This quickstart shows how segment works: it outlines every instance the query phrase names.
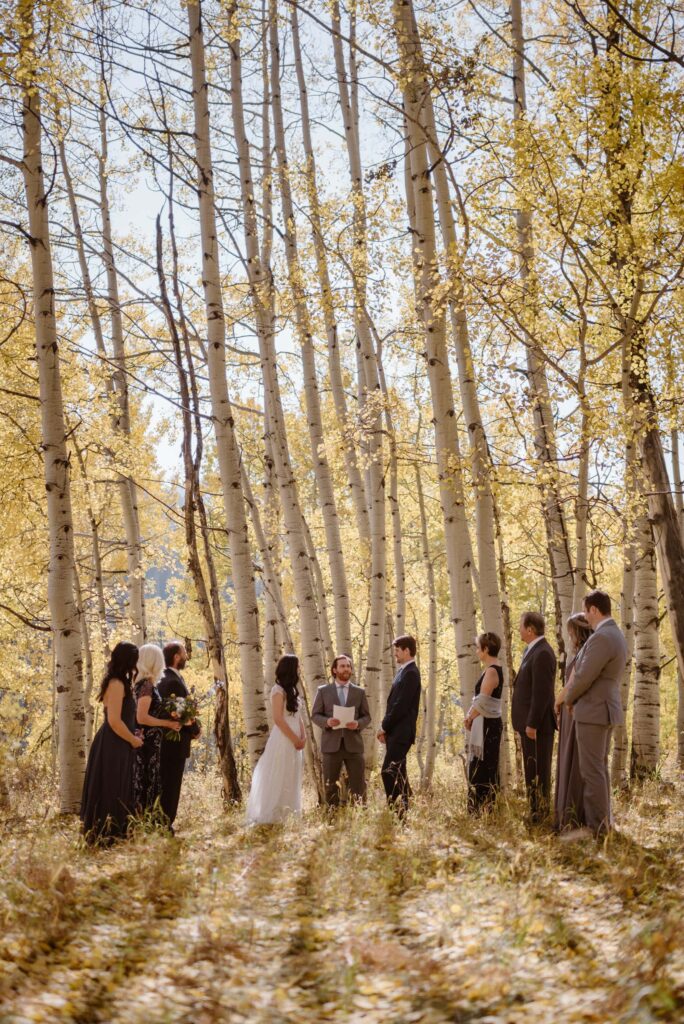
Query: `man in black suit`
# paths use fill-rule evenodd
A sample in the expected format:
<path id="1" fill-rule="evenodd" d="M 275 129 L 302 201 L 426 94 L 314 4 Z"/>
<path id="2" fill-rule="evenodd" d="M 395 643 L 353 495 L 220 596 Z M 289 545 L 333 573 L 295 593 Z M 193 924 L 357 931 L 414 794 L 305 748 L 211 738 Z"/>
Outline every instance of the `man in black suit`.
<path id="1" fill-rule="evenodd" d="M 556 655 L 544 635 L 545 629 L 544 617 L 536 612 L 528 611 L 523 614 L 520 621 L 520 635 L 526 646 L 514 685 L 511 708 L 512 724 L 520 737 L 523 758 L 525 779 L 529 801 L 531 822 L 538 823 L 544 820 L 549 813 L 551 780 L 551 766 L 556 723 L 554 713 L 554 694 L 556 671 Z"/>
<path id="2" fill-rule="evenodd" d="M 398 669 L 388 695 L 386 713 L 377 739 L 386 745 L 386 753 L 381 773 L 389 805 L 396 809 L 400 817 L 405 816 L 411 791 L 407 775 L 406 756 L 416 737 L 416 724 L 420 705 L 421 683 L 420 672 L 415 662 L 416 642 L 412 636 L 404 635 L 392 641 Z"/>
<path id="3" fill-rule="evenodd" d="M 190 756 L 191 740 L 199 736 L 201 729 L 198 722 L 182 726 L 179 735 L 181 741 L 164 738 L 162 742 L 160 766 L 161 784 L 160 806 L 167 818 L 172 831 L 177 812 L 186 760 Z M 164 701 L 173 695 L 183 697 L 188 697 L 188 690 L 181 673 L 187 662 L 188 656 L 184 645 L 175 641 L 166 644 L 163 650 L 166 668 L 158 687 L 160 695 Z"/>

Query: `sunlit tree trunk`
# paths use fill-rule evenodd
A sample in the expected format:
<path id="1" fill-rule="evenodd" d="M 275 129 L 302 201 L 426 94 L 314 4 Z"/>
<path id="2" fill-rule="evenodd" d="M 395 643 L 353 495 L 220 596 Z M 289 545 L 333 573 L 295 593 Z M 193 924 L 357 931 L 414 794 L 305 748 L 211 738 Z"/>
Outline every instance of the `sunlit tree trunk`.
<path id="1" fill-rule="evenodd" d="M 421 788 L 427 791 L 431 788 L 437 750 L 436 735 L 438 622 L 434 567 L 431 555 L 428 534 L 427 519 L 420 468 L 416 462 L 414 469 L 420 518 L 421 552 L 427 588 L 428 612 L 428 665 L 425 710 L 425 760 L 421 780 Z"/>
<path id="2" fill-rule="evenodd" d="M 635 662 L 634 695 L 630 771 L 632 778 L 640 778 L 653 773 L 657 768 L 660 754 L 659 731 L 660 711 L 659 686 L 661 669 L 660 662 L 658 596 L 656 565 L 656 556 L 652 525 L 644 511 L 638 518 L 635 533 L 636 558 L 635 563 Z"/>
<path id="3" fill-rule="evenodd" d="M 66 814 L 79 809 L 85 761 L 82 642 L 81 626 L 76 596 L 74 538 L 70 486 L 70 475 L 54 299 L 55 293 L 49 224 L 49 208 L 43 173 L 41 87 L 35 76 L 33 3 L 23 5 L 20 28 L 22 79 L 23 178 L 29 226 L 37 368 L 41 408 L 41 434 L 44 464 L 49 542 L 48 594 L 54 651 L 54 671 L 57 707 L 60 810 Z"/>
<path id="4" fill-rule="evenodd" d="M 353 249 L 351 272 L 354 300 L 354 315 L 359 373 L 359 394 L 362 422 L 366 432 L 368 460 L 366 502 L 369 511 L 371 547 L 370 582 L 370 610 L 365 665 L 365 684 L 374 721 L 378 720 L 380 709 L 379 698 L 383 665 L 383 648 L 385 633 L 386 580 L 385 482 L 382 416 L 382 398 L 376 358 L 367 309 L 368 253 L 367 230 L 367 212 L 364 192 L 358 119 L 357 78 L 353 40 L 355 32 L 355 14 L 352 6 L 350 33 L 352 40 L 349 53 L 350 67 L 348 74 L 339 30 L 341 23 L 339 2 L 332 0 L 333 44 L 340 106 L 344 125 L 351 184 Z M 364 734 L 367 767 L 372 767 L 376 754 L 374 731 L 369 729 Z"/>
<path id="5" fill-rule="evenodd" d="M 424 86 L 409 4 L 404 0 L 395 0 L 393 7 L 395 31 L 399 48 L 403 84 L 407 151 L 405 176 L 409 222 L 411 228 L 416 304 L 424 331 L 425 355 L 431 394 L 440 495 L 445 528 L 445 539 L 451 599 L 451 616 L 454 627 L 463 706 L 471 701 L 477 676 L 478 664 L 475 651 L 476 621 L 471 569 L 472 555 L 465 510 L 461 458 L 446 340 L 446 326 L 443 306 L 435 301 L 434 292 L 438 277 L 434 208 L 427 147 L 420 124 L 421 91 Z"/>
<path id="6" fill-rule="evenodd" d="M 232 572 L 236 603 L 241 676 L 248 686 L 243 692 L 243 712 L 251 761 L 255 762 L 262 749 L 267 728 L 264 701 L 263 670 L 258 608 L 241 477 L 241 459 L 234 427 L 234 418 L 227 386 L 225 360 L 225 326 L 214 199 L 208 95 L 205 61 L 201 2 L 187 4 L 191 58 L 195 151 L 198 176 L 198 192 L 202 249 L 202 277 L 206 312 L 208 368 L 212 414 L 226 520 L 228 527 Z"/>
<path id="7" fill-rule="evenodd" d="M 271 450 L 276 473 L 300 623 L 302 675 L 309 695 L 313 696 L 327 676 L 313 574 L 306 538 L 305 526 L 290 457 L 277 372 L 274 336 L 274 304 L 270 274 L 265 272 L 260 249 L 249 141 L 246 134 L 242 88 L 242 72 L 239 27 L 236 21 L 237 4 L 231 3 L 228 10 L 231 58 L 230 93 L 232 114 L 237 150 L 243 213 L 247 271 L 259 345 L 264 393 L 264 400 Z M 313 730 L 309 728 L 307 754 L 310 765 L 315 766 L 315 746 Z M 319 771 L 314 770 L 314 779 L 318 789 L 319 799 L 323 799 L 322 779 Z"/>
<path id="8" fill-rule="evenodd" d="M 308 95 L 304 72 L 299 34 L 297 7 L 293 5 L 291 11 L 292 38 L 302 120 L 302 138 L 306 163 L 306 184 L 322 310 L 327 342 L 330 385 L 339 428 L 343 441 L 343 453 L 349 489 L 355 514 L 358 533 L 362 543 L 370 544 L 370 528 L 364 488 L 357 457 L 355 438 L 355 423 L 350 417 L 344 386 L 340 353 L 337 321 L 328 265 L 328 260 L 321 215 L 315 156 L 311 135 Z"/>
<path id="9" fill-rule="evenodd" d="M 543 353 L 536 338 L 538 304 L 532 217 L 522 198 L 516 216 L 519 269 L 522 283 L 526 320 L 530 326 L 525 333 L 525 344 L 528 384 L 533 411 L 536 460 L 540 468 L 542 504 L 556 605 L 561 619 L 557 625 L 559 642 L 567 650 L 567 632 L 565 624 L 573 609 L 574 573 L 569 536 L 564 513 L 558 473 L 558 459 L 553 412 Z M 514 168 L 525 161 L 525 123 L 527 117 L 524 38 L 521 0 L 511 0 L 510 7 L 513 54 L 513 115 L 516 132 Z"/>
<path id="10" fill-rule="evenodd" d="M 298 248 L 296 220 L 292 199 L 280 89 L 280 49 L 276 0 L 270 0 L 271 98 L 275 145 L 284 228 L 283 232 L 290 289 L 294 307 L 296 330 L 301 350 L 305 403 L 312 459 L 318 499 L 324 525 L 335 615 L 335 649 L 345 651 L 351 650 L 351 630 L 349 596 L 334 488 L 327 455 L 316 368 L 311 320 L 306 297 L 305 283 Z"/>
<path id="11" fill-rule="evenodd" d="M 684 502 L 682 490 L 682 480 L 680 456 L 679 431 L 675 426 L 671 432 L 671 443 L 673 470 L 673 476 L 675 491 L 675 506 L 679 523 L 681 536 L 684 540 Z M 677 709 L 677 761 L 680 769 L 684 769 L 684 674 L 678 663 L 677 672 L 678 704 Z"/>

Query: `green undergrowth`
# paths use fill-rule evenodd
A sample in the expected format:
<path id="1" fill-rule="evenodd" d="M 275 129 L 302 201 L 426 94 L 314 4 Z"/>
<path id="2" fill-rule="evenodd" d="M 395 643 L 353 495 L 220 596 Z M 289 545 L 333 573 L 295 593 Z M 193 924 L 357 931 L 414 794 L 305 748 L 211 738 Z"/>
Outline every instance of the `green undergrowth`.
<path id="1" fill-rule="evenodd" d="M 108 850 L 87 850 L 80 841 L 74 820 L 56 815 L 40 788 L 18 793 L 0 826 L 3 852 L 0 871 L 0 1020 L 5 1024 L 62 1021 L 116 1024 L 342 1021 L 393 1024 L 463 1022 L 681 1021 L 684 1017 L 684 933 L 682 924 L 684 870 L 682 785 L 652 780 L 618 799 L 616 834 L 604 843 L 565 844 L 543 830 L 532 832 L 523 825 L 523 801 L 514 794 L 486 818 L 473 819 L 464 813 L 463 781 L 444 771 L 431 797 L 416 796 L 407 824 L 389 815 L 375 786 L 368 807 L 343 809 L 336 816 L 311 806 L 301 822 L 273 828 L 245 828 L 242 809 L 222 809 L 217 779 L 209 773 L 187 775 L 176 839 L 140 828 L 129 842 Z"/>

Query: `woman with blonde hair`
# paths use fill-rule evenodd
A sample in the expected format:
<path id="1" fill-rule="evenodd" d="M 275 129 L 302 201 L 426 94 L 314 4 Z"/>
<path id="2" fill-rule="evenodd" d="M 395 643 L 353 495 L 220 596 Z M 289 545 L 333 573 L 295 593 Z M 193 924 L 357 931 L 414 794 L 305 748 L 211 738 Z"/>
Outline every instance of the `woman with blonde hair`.
<path id="1" fill-rule="evenodd" d="M 137 751 L 134 776 L 136 808 L 139 813 L 152 810 L 158 802 L 161 792 L 160 758 L 163 730 L 179 731 L 181 727 L 179 722 L 172 720 L 163 709 L 163 703 L 157 687 L 165 667 L 164 657 L 161 648 L 152 644 L 145 644 L 139 648 L 136 677 L 133 691 L 136 702 L 136 717 L 144 745 Z"/>
<path id="2" fill-rule="evenodd" d="M 583 784 L 579 769 L 579 760 L 574 719 L 571 710 L 565 706 L 565 697 L 573 678 L 574 666 L 580 651 L 593 632 L 583 612 L 579 612 L 570 616 L 567 622 L 568 632 L 573 651 L 573 656 L 566 669 L 566 684 L 556 697 L 554 709 L 558 721 L 559 733 L 555 803 L 555 828 L 560 831 L 585 825 L 583 806 Z"/>

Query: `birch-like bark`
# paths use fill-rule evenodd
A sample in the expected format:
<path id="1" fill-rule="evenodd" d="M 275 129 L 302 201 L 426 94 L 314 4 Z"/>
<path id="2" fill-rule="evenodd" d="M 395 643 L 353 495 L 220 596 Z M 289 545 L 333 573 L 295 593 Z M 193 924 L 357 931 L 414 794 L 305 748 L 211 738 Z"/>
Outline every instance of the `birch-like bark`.
<path id="1" fill-rule="evenodd" d="M 674 485 L 675 491 L 674 499 L 681 535 L 684 541 L 684 498 L 682 490 L 682 478 L 680 456 L 679 431 L 676 426 L 672 428 L 671 435 L 671 443 Z M 680 769 L 684 769 L 684 674 L 678 664 L 677 671 L 677 687 L 678 695 L 677 718 L 677 762 Z"/>
<path id="2" fill-rule="evenodd" d="M 635 542 L 636 550 L 635 573 L 635 672 L 630 773 L 632 778 L 641 778 L 652 774 L 657 770 L 660 753 L 659 735 L 660 705 L 659 687 L 661 670 L 660 665 L 658 594 L 655 545 L 652 526 L 645 511 L 637 519 Z"/>
<path id="3" fill-rule="evenodd" d="M 306 163 L 306 183 L 317 273 L 327 342 L 330 385 L 339 429 L 343 440 L 343 454 L 349 490 L 355 514 L 358 534 L 362 544 L 370 544 L 370 527 L 364 487 L 359 467 L 356 449 L 354 424 L 351 420 L 347 403 L 342 371 L 337 320 L 328 264 L 327 252 L 322 225 L 315 156 L 312 140 L 307 89 L 301 52 L 297 8 L 293 5 L 291 11 L 291 20 L 293 51 L 300 102 L 302 138 Z"/>
<path id="4" fill-rule="evenodd" d="M 405 175 L 407 206 L 412 238 L 412 250 L 417 311 L 424 330 L 425 356 L 431 395 L 440 496 L 445 528 L 445 540 L 451 600 L 451 619 L 455 631 L 457 658 L 463 705 L 468 707 L 473 695 L 479 666 L 474 645 L 477 632 L 471 569 L 472 553 L 465 509 L 461 458 L 446 338 L 446 325 L 443 307 L 435 301 L 434 291 L 439 279 L 435 231 L 434 207 L 427 146 L 420 125 L 421 86 L 420 61 L 416 54 L 416 39 L 413 31 L 410 8 L 406 0 L 393 0 L 394 27 L 399 50 L 405 114 L 406 152 Z"/>
<path id="5" fill-rule="evenodd" d="M 215 732 L 223 781 L 223 795 L 226 803 L 240 802 L 241 796 L 233 750 L 228 712 L 228 680 L 222 636 L 222 616 L 217 587 L 209 589 L 202 564 L 195 518 L 203 501 L 200 484 L 203 449 L 199 404 L 194 375 L 192 394 L 183 356 L 192 358 L 182 307 L 179 311 L 181 326 L 179 330 L 169 296 L 164 269 L 161 218 L 157 216 L 157 271 L 161 300 L 171 341 L 178 382 L 183 432 L 182 451 L 184 474 L 184 518 L 187 565 L 194 587 L 204 626 L 208 653 L 212 668 L 216 696 L 215 705 Z M 204 551 L 209 573 L 216 578 L 212 547 L 207 542 Z M 169 194 L 170 221 L 173 226 L 173 196 Z M 247 703 L 251 698 L 251 681 L 243 681 L 243 689 L 247 683 Z M 261 751 L 253 743 L 252 749 L 255 764 Z M 267 729 L 263 723 L 262 750 L 265 745 Z M 174 245 L 174 281 L 177 281 L 175 243 Z M 180 293 L 176 284 L 175 293 L 178 300 Z M 196 441 L 193 453 L 193 433 Z M 201 518 L 206 525 L 206 515 Z"/>
<path id="6" fill-rule="evenodd" d="M 126 457 L 130 457 L 131 424 L 126 365 L 125 341 L 112 236 L 108 186 L 108 145 L 106 116 L 103 97 L 99 111 L 100 151 L 98 155 L 101 227 L 103 251 L 102 255 L 106 273 L 108 302 L 113 356 L 113 387 L 116 403 L 113 417 L 115 430 L 125 439 Z M 132 475 L 118 472 L 117 476 L 126 544 L 127 566 L 127 614 L 133 626 L 133 642 L 140 644 L 146 641 L 145 580 L 143 561 L 143 550 L 138 507 L 138 490 Z M 102 89 L 104 89 L 104 67 L 102 67 Z"/>
<path id="7" fill-rule="evenodd" d="M 336 650 L 347 651 L 351 649 L 350 606 L 345 564 L 334 490 L 326 449 L 316 368 L 311 319 L 306 296 L 305 280 L 298 249 L 297 229 L 292 199 L 280 87 L 280 49 L 276 0 L 270 0 L 271 103 L 280 195 L 284 226 L 283 232 L 289 284 L 294 306 L 295 324 L 301 352 L 305 401 L 312 460 L 318 496 L 324 527 L 334 606 Z"/>
<path id="8" fill-rule="evenodd" d="M 621 682 L 621 700 L 624 717 L 624 723 L 614 729 L 611 775 L 614 787 L 625 788 L 628 784 L 628 772 L 627 768 L 628 746 L 627 715 L 633 667 L 635 636 L 634 631 L 635 580 L 635 568 L 636 552 L 632 529 L 630 524 L 626 530 L 623 551 L 623 572 L 621 594 L 621 627 L 627 643 L 627 656 L 625 668 Z"/>
<path id="9" fill-rule="evenodd" d="M 276 473 L 300 622 L 303 678 L 312 697 L 327 677 L 313 577 L 296 483 L 291 463 L 277 373 L 274 333 L 274 308 L 270 274 L 265 273 L 260 250 L 249 140 L 245 130 L 239 26 L 236 22 L 237 4 L 232 2 L 228 9 L 228 22 L 231 46 L 231 106 L 237 150 L 243 212 L 247 272 L 259 346 L 267 421 L 269 426 L 271 447 Z"/>
<path id="10" fill-rule="evenodd" d="M 421 552 L 427 588 L 428 608 L 428 661 L 427 686 L 425 708 L 425 759 L 421 777 L 421 788 L 425 791 L 431 789 L 437 749 L 436 732 L 438 619 L 434 567 L 430 552 L 424 496 L 419 466 L 416 462 L 414 466 L 420 520 L 421 542 Z"/>
<path id="11" fill-rule="evenodd" d="M 208 368 L 212 414 L 226 520 L 228 531 L 236 604 L 241 678 L 247 682 L 248 690 L 243 712 L 251 761 L 255 762 L 263 746 L 267 727 L 264 703 L 263 671 L 257 598 L 241 478 L 241 459 L 234 427 L 234 419 L 226 381 L 225 352 L 225 325 L 217 235 L 210 134 L 210 122 L 201 5 L 199 1 L 188 3 L 188 27 L 191 57 L 193 105 L 202 255 L 202 276 L 206 311 Z"/>
<path id="12" fill-rule="evenodd" d="M 85 761 L 82 642 L 80 618 L 76 599 L 74 538 L 66 432 L 54 298 L 55 294 L 49 223 L 49 208 L 43 173 L 41 87 L 35 76 L 33 4 L 27 2 L 22 12 L 20 31 L 20 60 L 24 68 L 22 95 L 23 175 L 29 226 L 37 366 L 41 407 L 41 429 L 46 491 L 49 543 L 48 596 L 53 639 L 59 771 L 59 802 L 62 813 L 76 812 L 80 804 Z"/>
<path id="13" fill-rule="evenodd" d="M 536 327 L 538 302 L 536 293 L 534 236 L 531 212 L 522 201 L 516 215 L 519 270 L 522 282 L 525 307 L 531 311 L 531 329 L 525 331 L 525 343 L 528 383 L 533 410 L 536 459 L 542 470 L 540 487 L 555 601 L 561 621 L 556 624 L 561 655 L 567 648 L 568 640 L 566 622 L 573 610 L 574 573 L 569 536 L 564 514 L 558 474 L 558 459 L 553 412 L 543 352 L 536 338 Z M 513 54 L 513 118 L 515 133 L 516 165 L 522 160 L 525 147 L 524 129 L 527 116 L 524 36 L 521 0 L 510 0 L 511 30 Z"/>
<path id="14" fill-rule="evenodd" d="M 344 125 L 351 186 L 353 248 L 351 266 L 351 275 L 354 299 L 354 320 L 357 343 L 357 363 L 359 370 L 359 395 L 361 420 L 366 432 L 368 467 L 367 471 L 366 502 L 369 511 L 371 546 L 370 583 L 370 608 L 364 677 L 370 708 L 374 722 L 379 719 L 385 624 L 386 594 L 385 480 L 382 414 L 382 397 L 375 350 L 367 310 L 367 289 L 369 261 L 367 237 L 367 212 L 364 192 L 358 117 L 358 83 L 353 42 L 349 52 L 350 68 L 348 74 L 340 34 L 341 18 L 338 0 L 332 2 L 333 45 L 340 106 Z M 364 732 L 367 769 L 373 766 L 377 750 L 372 729 Z M 352 5 L 350 32 L 353 41 L 355 31 L 355 13 Z"/>

